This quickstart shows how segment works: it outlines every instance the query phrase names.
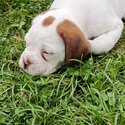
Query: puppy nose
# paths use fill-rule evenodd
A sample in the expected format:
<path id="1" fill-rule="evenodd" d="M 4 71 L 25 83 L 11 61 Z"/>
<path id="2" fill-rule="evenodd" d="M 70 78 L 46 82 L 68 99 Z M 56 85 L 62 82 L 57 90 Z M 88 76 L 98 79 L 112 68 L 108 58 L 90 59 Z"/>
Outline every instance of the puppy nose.
<path id="1" fill-rule="evenodd" d="M 28 67 L 29 66 L 33 63 L 28 59 L 24 60 L 23 61 L 24 65 L 24 69 L 27 69 Z"/>

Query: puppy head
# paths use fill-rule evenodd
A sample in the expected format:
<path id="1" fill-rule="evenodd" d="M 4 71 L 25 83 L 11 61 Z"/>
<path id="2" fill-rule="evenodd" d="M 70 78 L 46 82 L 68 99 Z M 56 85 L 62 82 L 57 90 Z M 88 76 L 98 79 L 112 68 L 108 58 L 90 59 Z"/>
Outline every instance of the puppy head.
<path id="1" fill-rule="evenodd" d="M 63 65 L 64 65 L 65 53 L 64 54 L 65 49 L 64 47 L 64 43 L 57 33 L 56 28 L 56 18 L 52 16 L 44 15 L 40 15 L 34 19 L 31 27 L 25 37 L 26 45 L 26 47 L 20 58 L 19 64 L 21 68 L 22 68 L 32 75 L 40 75 L 38 74 L 44 75 L 49 74 L 56 71 L 58 69 Z"/>
<path id="2" fill-rule="evenodd" d="M 47 75 L 54 72 L 65 64 L 68 65 L 70 64 L 70 59 L 80 59 L 85 56 L 90 52 L 90 46 L 87 40 L 84 35 L 80 30 L 75 24 L 68 20 L 63 20 L 62 22 L 54 17 L 52 16 L 48 16 L 40 15 L 34 20 L 32 25 L 25 37 L 26 45 L 26 47 L 20 58 L 19 64 L 21 68 L 22 68 L 27 71 L 30 75 Z"/>

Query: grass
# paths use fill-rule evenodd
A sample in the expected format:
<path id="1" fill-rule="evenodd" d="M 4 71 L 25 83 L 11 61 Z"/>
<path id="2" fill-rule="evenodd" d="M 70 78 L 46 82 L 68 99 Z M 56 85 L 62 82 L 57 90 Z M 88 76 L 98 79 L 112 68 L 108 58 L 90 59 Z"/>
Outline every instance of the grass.
<path id="1" fill-rule="evenodd" d="M 32 77 L 20 69 L 18 65 L 18 62 L 20 55 L 24 49 L 25 45 L 24 40 L 24 36 L 30 26 L 32 18 L 39 13 L 46 10 L 49 6 L 52 0 L 4 0 L 0 2 L 0 68 L 0 125 L 124 125 L 125 123 L 125 30 L 120 40 L 113 50 L 105 54 L 98 56 L 94 56 L 88 59 L 84 60 L 75 66 L 67 68 L 68 69 L 63 68 L 59 71 L 55 73 L 45 77 L 38 76 L 36 77 Z"/>

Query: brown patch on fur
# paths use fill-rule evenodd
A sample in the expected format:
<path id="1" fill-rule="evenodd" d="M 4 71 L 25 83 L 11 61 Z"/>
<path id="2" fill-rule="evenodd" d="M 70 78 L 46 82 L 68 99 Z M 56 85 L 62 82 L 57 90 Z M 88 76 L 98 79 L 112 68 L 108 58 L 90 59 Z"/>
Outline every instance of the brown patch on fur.
<path id="1" fill-rule="evenodd" d="M 90 43 L 89 42 L 85 36 L 82 32 L 78 27 L 77 25 L 76 25 L 72 22 L 68 20 L 65 20 L 63 21 L 58 25 L 57 30 L 58 34 L 62 37 L 65 43 L 65 61 L 66 65 L 70 65 L 72 63 L 71 60 L 72 59 L 80 59 L 88 55 L 91 51 Z"/>
<path id="2" fill-rule="evenodd" d="M 52 24 L 54 22 L 55 18 L 56 17 L 50 16 L 46 18 L 45 18 L 42 23 L 44 26 L 48 26 Z"/>

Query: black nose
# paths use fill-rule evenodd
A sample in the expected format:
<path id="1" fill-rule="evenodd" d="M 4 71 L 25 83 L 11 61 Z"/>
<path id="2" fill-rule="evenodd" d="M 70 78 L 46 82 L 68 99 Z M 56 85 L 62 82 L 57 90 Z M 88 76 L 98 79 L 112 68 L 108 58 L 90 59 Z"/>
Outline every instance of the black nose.
<path id="1" fill-rule="evenodd" d="M 29 65 L 30 66 L 32 64 L 30 60 L 28 59 L 27 59 L 23 61 L 24 65 L 24 69 L 27 69 Z"/>

